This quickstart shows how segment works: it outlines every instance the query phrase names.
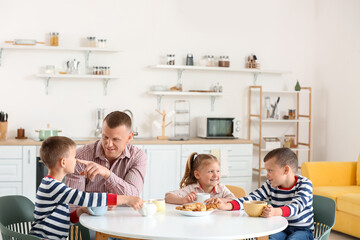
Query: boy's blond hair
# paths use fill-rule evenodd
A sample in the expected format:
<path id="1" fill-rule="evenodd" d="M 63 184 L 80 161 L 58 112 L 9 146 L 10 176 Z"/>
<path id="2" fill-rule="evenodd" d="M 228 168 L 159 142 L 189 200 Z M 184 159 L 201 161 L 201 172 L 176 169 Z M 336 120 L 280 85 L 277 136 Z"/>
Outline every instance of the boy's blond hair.
<path id="1" fill-rule="evenodd" d="M 76 143 L 74 141 L 69 138 L 61 136 L 54 136 L 48 138 L 42 143 L 40 151 L 40 155 L 41 159 L 44 163 L 49 169 L 53 169 L 58 161 L 59 160 L 63 158 L 68 157 L 70 149 L 73 147 L 76 147 Z"/>
<path id="2" fill-rule="evenodd" d="M 276 160 L 276 164 L 277 164 L 282 167 L 284 167 L 287 165 L 291 167 L 294 173 L 296 173 L 298 168 L 298 160 L 297 156 L 291 149 L 287 148 L 278 148 L 269 152 L 264 158 L 264 162 L 265 162 L 273 158 L 277 159 Z"/>

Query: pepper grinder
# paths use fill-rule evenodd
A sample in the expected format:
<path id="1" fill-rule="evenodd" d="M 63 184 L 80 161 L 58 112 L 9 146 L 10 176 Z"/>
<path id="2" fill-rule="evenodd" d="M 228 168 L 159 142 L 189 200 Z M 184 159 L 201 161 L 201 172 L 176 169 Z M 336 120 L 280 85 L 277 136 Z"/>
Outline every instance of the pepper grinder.
<path id="1" fill-rule="evenodd" d="M 193 60 L 193 55 L 191 54 L 187 54 L 186 63 L 187 66 L 193 66 L 194 65 Z"/>

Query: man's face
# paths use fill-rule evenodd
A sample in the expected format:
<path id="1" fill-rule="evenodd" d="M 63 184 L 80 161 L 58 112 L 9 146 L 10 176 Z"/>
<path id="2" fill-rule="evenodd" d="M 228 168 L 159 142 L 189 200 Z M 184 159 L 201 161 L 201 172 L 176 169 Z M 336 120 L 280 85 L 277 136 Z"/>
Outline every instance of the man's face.
<path id="1" fill-rule="evenodd" d="M 104 121 L 102 127 L 102 140 L 101 138 L 102 145 L 106 158 L 110 161 L 112 161 L 116 159 L 121 155 L 125 148 L 127 143 L 131 140 L 132 140 L 133 135 L 130 131 L 125 125 L 121 125 L 115 128 L 109 128 L 106 122 L 107 121 Z"/>

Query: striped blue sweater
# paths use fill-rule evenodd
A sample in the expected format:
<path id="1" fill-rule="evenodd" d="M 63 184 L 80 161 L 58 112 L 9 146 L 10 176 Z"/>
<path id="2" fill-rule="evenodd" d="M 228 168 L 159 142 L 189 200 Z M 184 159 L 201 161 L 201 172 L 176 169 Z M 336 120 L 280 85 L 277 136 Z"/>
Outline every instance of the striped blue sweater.
<path id="1" fill-rule="evenodd" d="M 80 206 L 107 206 L 107 193 L 85 193 L 68 187 L 63 183 L 50 177 L 46 176 L 42 180 L 37 192 L 34 214 L 34 222 L 31 229 L 30 234 L 46 239 L 67 239 L 70 225 L 70 216 L 68 204 L 72 204 Z"/>
<path id="2" fill-rule="evenodd" d="M 297 176 L 297 181 L 291 189 L 285 190 L 277 187 L 273 188 L 268 180 L 258 189 L 252 192 L 245 197 L 236 200 L 237 204 L 239 204 L 240 209 L 243 209 L 243 201 L 254 200 L 268 201 L 274 208 L 287 206 L 290 210 L 290 214 L 286 217 L 289 226 L 304 227 L 314 230 L 313 213 L 313 209 L 312 202 L 313 204 L 312 182 L 308 179 L 302 176 Z"/>

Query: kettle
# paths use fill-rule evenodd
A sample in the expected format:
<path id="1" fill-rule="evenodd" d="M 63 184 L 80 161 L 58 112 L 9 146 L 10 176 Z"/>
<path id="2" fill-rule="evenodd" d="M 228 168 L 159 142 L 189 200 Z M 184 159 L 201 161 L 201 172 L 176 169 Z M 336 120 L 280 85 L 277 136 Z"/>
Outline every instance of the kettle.
<path id="1" fill-rule="evenodd" d="M 71 60 L 66 62 L 67 68 L 67 73 L 72 74 L 78 74 L 78 67 L 80 63 L 80 62 L 75 59 L 73 60 Z"/>

